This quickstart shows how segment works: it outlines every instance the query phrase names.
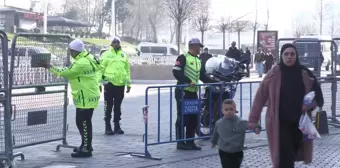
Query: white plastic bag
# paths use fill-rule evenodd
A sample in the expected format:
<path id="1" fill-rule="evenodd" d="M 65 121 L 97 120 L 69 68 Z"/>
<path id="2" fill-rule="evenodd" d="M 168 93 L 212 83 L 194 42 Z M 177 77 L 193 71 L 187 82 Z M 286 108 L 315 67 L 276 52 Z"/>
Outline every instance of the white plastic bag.
<path id="1" fill-rule="evenodd" d="M 313 124 L 312 121 L 308 115 L 304 114 L 302 114 L 300 118 L 299 124 L 299 128 L 303 134 L 306 140 L 312 140 L 316 138 L 321 138 L 321 137 L 316 128 Z"/>
<path id="2" fill-rule="evenodd" d="M 313 102 L 315 96 L 315 92 L 313 91 L 312 91 L 308 93 L 304 96 L 304 105 L 309 106 L 311 106 Z"/>

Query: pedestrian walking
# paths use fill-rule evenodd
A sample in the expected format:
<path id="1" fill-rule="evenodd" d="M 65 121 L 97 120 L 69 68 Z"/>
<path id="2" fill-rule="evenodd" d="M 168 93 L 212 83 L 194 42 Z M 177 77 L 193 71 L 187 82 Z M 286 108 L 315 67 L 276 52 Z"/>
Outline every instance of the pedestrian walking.
<path id="1" fill-rule="evenodd" d="M 203 46 L 198 38 L 194 38 L 189 41 L 189 52 L 181 55 L 177 57 L 176 62 L 174 66 L 172 71 L 178 85 L 189 84 L 191 85 L 183 88 L 184 89 L 177 87 L 175 90 L 175 97 L 177 105 L 176 135 L 176 139 L 181 140 L 185 138 L 181 135 L 185 135 L 186 139 L 195 137 L 196 128 L 198 124 L 198 114 L 186 114 L 182 116 L 182 105 L 183 99 L 199 99 L 197 94 L 199 87 L 195 86 L 199 81 L 205 74 L 201 69 L 201 63 L 198 57 L 200 51 Z M 197 146 L 194 142 L 194 140 L 189 140 L 185 141 L 177 142 L 177 149 L 186 150 L 201 150 L 201 147 Z M 184 127 L 186 127 L 186 131 L 185 134 L 183 133 Z"/>
<path id="2" fill-rule="evenodd" d="M 264 58 L 265 62 L 265 72 L 263 73 L 266 73 L 271 69 L 273 64 L 274 64 L 274 57 L 272 53 L 271 54 L 271 50 L 267 50 L 269 51 L 266 53 Z"/>
<path id="3" fill-rule="evenodd" d="M 122 113 L 121 112 L 121 105 L 124 98 L 125 86 L 126 88 L 126 93 L 129 93 L 131 88 L 130 69 L 129 61 L 128 60 L 128 56 L 125 54 L 120 45 L 121 41 L 119 37 L 114 37 L 111 42 L 110 48 L 101 55 L 100 66 L 103 72 L 104 87 L 105 115 L 105 134 L 108 135 L 120 134 L 124 134 L 124 132 L 121 128 L 120 123 Z M 113 119 L 114 125 L 114 129 L 113 131 L 110 123 L 112 116 L 112 108 L 114 114 Z"/>
<path id="4" fill-rule="evenodd" d="M 246 130 L 248 129 L 248 122 L 245 120 L 243 120 L 236 115 L 236 103 L 231 99 L 225 99 L 222 104 L 222 108 L 223 118 L 219 119 L 216 123 L 213 134 L 211 139 L 212 147 L 213 149 L 217 144 L 219 149 L 219 154 L 221 162 L 223 168 L 240 168 L 243 158 L 244 153 L 243 153 Z M 255 133 L 258 134 L 260 133 L 261 127 L 257 126 L 255 129 Z"/>
<path id="5" fill-rule="evenodd" d="M 243 54 L 242 59 L 243 60 L 247 60 L 245 64 L 246 64 L 246 65 L 247 76 L 245 77 L 249 77 L 250 75 L 250 71 L 249 66 L 251 62 L 251 53 L 249 49 L 248 48 L 247 46 L 246 48 L 246 52 Z"/>
<path id="6" fill-rule="evenodd" d="M 98 80 L 97 75 L 99 70 L 99 65 L 94 62 L 93 58 L 84 48 L 84 43 L 80 40 L 76 39 L 69 44 L 69 50 L 74 62 L 70 67 L 65 67 L 61 68 L 53 66 L 46 62 L 43 62 L 42 65 L 53 73 L 57 75 L 61 76 L 69 80 L 72 91 L 72 95 L 74 104 L 76 108 L 76 124 L 78 129 L 81 136 L 82 141 L 80 146 L 75 152 L 70 155 L 73 157 L 91 157 L 93 149 L 92 146 L 92 117 L 94 109 L 97 108 L 99 101 L 100 97 L 100 93 L 98 85 Z"/>
<path id="7" fill-rule="evenodd" d="M 266 129 L 271 157 L 274 168 L 294 168 L 294 161 L 303 161 L 306 163 L 312 163 L 312 157 L 313 141 L 304 141 L 303 138 L 302 133 L 298 128 L 300 116 L 304 111 L 311 117 L 311 112 L 317 105 L 322 107 L 323 101 L 321 89 L 312 72 L 307 68 L 301 65 L 300 64 L 296 47 L 292 44 L 289 43 L 282 46 L 280 56 L 280 63 L 270 70 L 262 81 L 256 93 L 250 115 L 249 116 L 249 128 L 254 129 L 260 119 L 263 106 L 267 103 L 266 122 Z M 313 106 L 303 106 L 303 97 L 311 91 L 316 91 L 315 102 Z"/>
<path id="8" fill-rule="evenodd" d="M 255 55 L 254 60 L 254 61 L 256 65 L 256 68 L 258 72 L 260 78 L 262 77 L 263 71 L 263 70 L 264 54 L 261 48 L 260 47 Z"/>

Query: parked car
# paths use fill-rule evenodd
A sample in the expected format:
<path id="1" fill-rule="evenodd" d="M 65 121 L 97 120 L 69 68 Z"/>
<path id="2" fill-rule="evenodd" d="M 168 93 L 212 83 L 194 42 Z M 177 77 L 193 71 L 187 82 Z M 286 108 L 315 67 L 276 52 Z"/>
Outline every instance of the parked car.
<path id="1" fill-rule="evenodd" d="M 138 56 L 143 57 L 162 56 L 178 56 L 178 55 L 183 53 L 180 49 L 179 53 L 178 50 L 176 46 L 171 44 L 164 44 L 156 43 L 142 42 L 137 46 Z"/>

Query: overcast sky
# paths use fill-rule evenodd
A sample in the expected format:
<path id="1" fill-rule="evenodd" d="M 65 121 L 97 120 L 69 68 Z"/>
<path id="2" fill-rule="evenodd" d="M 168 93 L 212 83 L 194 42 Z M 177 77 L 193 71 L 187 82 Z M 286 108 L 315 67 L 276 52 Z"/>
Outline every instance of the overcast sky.
<path id="1" fill-rule="evenodd" d="M 266 22 L 267 12 L 267 2 L 269 2 L 268 6 L 269 8 L 269 25 L 269 29 L 279 31 L 279 37 L 288 37 L 292 35 L 292 24 L 295 17 L 301 20 L 308 21 L 312 22 L 315 18 L 317 11 L 317 4 L 318 0 L 257 0 L 258 14 L 258 21 L 263 24 Z M 256 0 L 211 0 L 211 10 L 213 22 L 217 22 L 223 16 L 225 17 L 232 16 L 232 18 L 237 18 L 246 14 L 250 14 L 243 18 L 245 19 L 254 21 L 255 17 L 256 5 Z M 29 8 L 30 0 L 6 0 L 8 5 L 24 8 Z M 324 0 L 326 3 L 333 4 L 332 11 L 328 12 L 332 14 L 334 10 L 335 12 L 340 11 L 340 0 Z M 250 43 L 252 38 L 251 33 L 243 33 L 242 38 L 243 42 Z M 324 34 L 329 34 L 329 27 L 330 19 L 325 21 Z M 61 5 L 60 0 L 49 0 L 53 5 L 56 8 Z M 236 36 L 234 33 L 232 36 L 232 40 L 236 40 Z"/>

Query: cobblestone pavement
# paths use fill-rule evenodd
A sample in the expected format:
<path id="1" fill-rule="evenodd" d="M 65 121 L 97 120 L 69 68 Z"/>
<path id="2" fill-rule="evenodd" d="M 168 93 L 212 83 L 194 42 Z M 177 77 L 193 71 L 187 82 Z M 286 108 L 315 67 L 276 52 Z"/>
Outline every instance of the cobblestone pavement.
<path id="1" fill-rule="evenodd" d="M 18 168 L 107 168 L 111 167 L 118 168 L 157 167 L 195 168 L 198 167 L 206 168 L 211 167 L 220 167 L 216 149 L 211 149 L 208 141 L 197 141 L 202 147 L 203 151 L 177 151 L 174 143 L 152 146 L 149 147 L 149 152 L 155 157 L 161 157 L 162 161 L 144 159 L 135 157 L 122 153 L 137 152 L 141 153 L 145 151 L 143 142 L 144 126 L 141 107 L 145 104 L 145 99 L 142 93 L 145 87 L 135 86 L 132 91 L 132 93 L 127 95 L 123 104 L 122 127 L 126 134 L 122 135 L 107 136 L 103 135 L 104 131 L 103 110 L 103 102 L 95 112 L 93 118 L 93 144 L 94 150 L 92 158 L 82 159 L 75 159 L 70 157 L 71 149 L 63 148 L 58 152 L 54 152 L 56 146 L 62 142 L 56 142 L 17 149 L 15 152 L 23 152 L 26 158 L 24 161 L 16 160 L 16 164 Z M 155 92 L 150 92 L 148 99 L 150 107 L 149 112 L 149 125 L 148 139 L 149 143 L 169 141 L 170 138 L 175 139 L 174 128 L 174 123 L 176 118 L 175 111 L 175 100 L 170 101 L 171 94 L 167 90 L 158 97 Z M 266 136 L 264 132 L 259 136 L 252 133 L 247 134 L 246 143 L 250 149 L 245 151 L 245 157 L 243 167 L 266 167 L 270 166 L 268 151 L 266 144 Z M 315 149 L 315 160 L 312 166 L 317 167 L 336 167 L 336 160 L 340 160 L 337 151 L 340 147 L 340 145 L 336 145 L 340 139 L 339 135 L 333 135 L 317 141 Z M 251 86 L 240 86 L 238 92 L 243 94 L 238 94 L 235 98 L 238 104 L 239 111 L 242 111 L 242 118 L 247 119 L 253 97 L 255 94 L 258 83 Z M 78 146 L 80 141 L 80 137 L 74 121 L 75 115 L 74 107 L 71 104 L 68 109 L 68 117 L 69 129 L 67 133 L 68 144 Z M 157 127 L 158 114 L 160 116 L 160 127 Z M 159 106 L 156 102 L 160 100 Z M 299 167 L 304 167 L 300 163 Z M 20 135 L 25 137 L 25 134 Z M 170 132 L 170 125 L 172 129 Z"/>

